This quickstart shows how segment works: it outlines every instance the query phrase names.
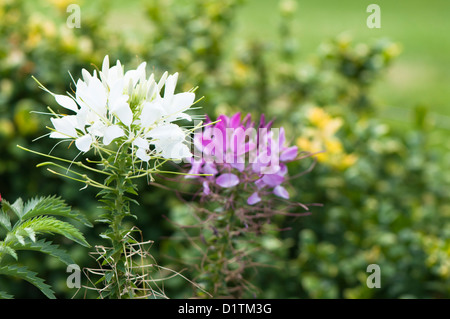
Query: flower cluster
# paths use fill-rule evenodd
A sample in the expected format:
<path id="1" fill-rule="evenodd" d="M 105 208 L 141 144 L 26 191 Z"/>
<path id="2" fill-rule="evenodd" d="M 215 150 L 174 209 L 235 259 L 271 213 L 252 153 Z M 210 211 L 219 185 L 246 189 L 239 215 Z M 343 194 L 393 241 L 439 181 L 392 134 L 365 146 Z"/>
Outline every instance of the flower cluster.
<path id="1" fill-rule="evenodd" d="M 251 116 L 247 115 L 242 120 L 239 112 L 230 117 L 222 115 L 214 122 L 207 118 L 205 129 L 194 134 L 194 156 L 191 160 L 190 174 L 186 178 L 196 178 L 201 180 L 203 185 L 203 194 L 208 195 L 212 193 L 214 188 L 219 189 L 236 187 L 242 184 L 248 193 L 247 204 L 253 205 L 261 201 L 262 196 L 272 193 L 281 198 L 288 199 L 290 195 L 283 184 L 287 179 L 287 168 L 286 163 L 296 159 L 298 151 L 296 146 L 286 146 L 284 128 L 272 128 L 272 120 L 266 124 L 264 114 L 257 125 L 251 120 Z"/>
<path id="2" fill-rule="evenodd" d="M 137 68 L 124 72 L 124 68 L 118 60 L 115 66 L 110 67 L 108 55 L 103 60 L 102 69 L 98 73 L 95 69 L 91 75 L 87 70 L 82 69 L 82 78 L 75 83 L 76 87 L 74 94 L 62 95 L 52 93 L 40 85 L 43 89 L 52 94 L 59 105 L 73 113 L 69 115 L 56 114 L 51 119 L 54 128 L 50 134 L 50 138 L 67 140 L 75 143 L 78 150 L 86 152 L 93 148 L 99 150 L 103 149 L 114 142 L 119 149 L 125 146 L 130 146 L 124 149 L 131 149 L 132 156 L 144 162 L 148 162 L 152 158 L 181 159 L 193 156 L 185 142 L 187 132 L 175 122 L 179 120 L 193 120 L 186 112 L 194 103 L 195 95 L 192 91 L 175 94 L 175 89 L 178 77 L 178 73 L 170 75 L 166 72 L 157 83 L 153 74 L 146 78 L 146 62 L 141 63 Z M 161 94 L 163 86 L 165 92 Z"/>
<path id="3" fill-rule="evenodd" d="M 307 124 L 309 123 L 303 131 L 302 136 L 297 139 L 296 144 L 301 150 L 313 153 L 320 152 L 316 156 L 318 161 L 329 165 L 337 169 L 344 170 L 353 165 L 357 160 L 357 156 L 354 154 L 349 154 L 345 152 L 344 147 L 336 134 L 343 124 L 342 118 L 338 117 L 333 117 L 329 114 L 319 107 L 311 107 L 306 113 Z"/>

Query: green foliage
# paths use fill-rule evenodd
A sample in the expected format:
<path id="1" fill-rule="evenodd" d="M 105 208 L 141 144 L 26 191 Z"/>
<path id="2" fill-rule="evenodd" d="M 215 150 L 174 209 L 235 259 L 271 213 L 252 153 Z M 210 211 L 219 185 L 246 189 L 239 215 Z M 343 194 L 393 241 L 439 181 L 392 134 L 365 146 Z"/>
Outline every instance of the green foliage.
<path id="1" fill-rule="evenodd" d="M 48 298 L 55 299 L 54 293 L 49 285 L 45 284 L 44 280 L 36 276 L 36 273 L 28 270 L 26 267 L 19 267 L 15 265 L 10 265 L 8 266 L 4 266 L 0 267 L 0 275 L 4 275 L 9 276 L 16 277 L 29 282 L 38 288 L 39 288 L 42 293 Z M 4 298 L 12 298 L 12 296 L 0 290 L 0 296 Z"/>
<path id="2" fill-rule="evenodd" d="M 61 235 L 86 247 L 90 247 L 83 235 L 76 227 L 69 223 L 58 219 L 52 216 L 56 216 L 76 220 L 86 220 L 82 216 L 76 213 L 62 200 L 54 196 L 48 197 L 36 197 L 24 203 L 20 197 L 12 204 L 3 199 L 2 202 L 2 209 L 0 213 L 0 225 L 4 233 L 3 240 L 0 241 L 0 274 L 19 278 L 27 281 L 34 285 L 46 296 L 50 298 L 55 298 L 54 292 L 49 285 L 45 283 L 43 279 L 39 278 L 36 273 L 27 269 L 27 267 L 19 265 L 19 257 L 17 252 L 26 250 L 31 251 L 37 251 L 51 256 L 68 265 L 75 263 L 70 256 L 65 251 L 46 239 L 37 240 L 38 236 L 52 235 L 56 234 Z M 12 296 L 2 291 L 1 295 L 5 297 L 10 297 Z M 7 258 L 8 254 L 13 260 Z M 87 226 L 91 224 L 86 221 Z"/>
<path id="3" fill-rule="evenodd" d="M 307 160 L 290 164 L 289 172 L 309 170 L 306 177 L 292 180 L 293 199 L 303 203 L 323 203 L 323 208 L 313 207 L 311 215 L 299 219 L 277 218 L 270 229 L 258 238 L 256 261 L 269 267 L 259 268 L 252 283 L 257 289 L 256 298 L 396 298 L 405 297 L 428 298 L 446 298 L 450 297 L 449 202 L 448 190 L 450 185 L 448 150 L 445 145 L 448 133 L 436 131 L 429 115 L 423 106 L 411 112 L 413 125 L 393 125 L 379 118 L 379 110 L 386 105 L 372 91 L 390 68 L 399 52 L 399 45 L 385 39 L 368 43 L 356 43 L 346 36 L 339 36 L 323 43 L 317 52 L 302 52 L 293 34 L 293 11 L 287 4 L 283 8 L 279 34 L 273 42 L 256 38 L 246 39 L 232 34 L 242 0 L 143 1 L 144 23 L 140 24 L 135 39 L 109 29 L 103 10 L 91 10 L 82 4 L 83 17 L 82 28 L 69 30 L 63 22 L 66 12 L 47 8 L 45 16 L 27 7 L 24 1 L 3 1 L 0 28 L 0 189 L 5 198 L 28 197 L 56 192 L 92 220 L 99 217 L 95 189 L 89 187 L 79 192 L 80 184 L 54 178 L 34 168 L 37 162 L 35 155 L 17 149 L 17 144 L 65 158 L 76 158 L 74 147 L 56 147 L 42 139 L 30 146 L 32 139 L 45 134 L 46 117 L 29 111 L 46 112 L 45 106 L 51 102 L 38 89 L 30 75 L 36 76 L 54 93 L 70 91 L 68 70 L 76 79 L 78 71 L 92 64 L 99 66 L 105 54 L 124 63 L 146 61 L 157 71 L 184 71 L 179 84 L 189 89 L 198 84 L 198 94 L 205 97 L 201 111 L 211 116 L 238 111 L 275 116 L 277 123 L 298 138 L 297 145 L 307 151 L 326 151 L 316 156 L 317 163 Z M 176 226 L 196 223 L 191 208 L 163 188 L 171 187 L 181 191 L 193 189 L 167 180 L 160 189 L 148 185 L 145 181 L 137 181 L 140 205 L 131 205 L 126 210 L 139 217 L 136 223 L 145 236 L 155 240 L 152 252 L 160 263 L 164 257 L 171 269 L 181 269 L 191 257 L 202 257 Z M 32 259 L 19 255 L 22 250 L 40 251 L 65 263 L 71 258 L 49 241 L 37 237 L 48 233 L 40 227 L 48 223 L 51 234 L 70 234 L 75 239 L 82 240 L 71 230 L 55 231 L 55 218 L 40 218 L 50 207 L 32 202 L 23 204 L 16 202 L 0 215 L 1 228 L 5 235 L 0 249 L 3 271 L 27 274 L 21 266 L 12 266 L 16 259 L 32 264 Z M 172 298 L 192 296 L 192 288 L 183 280 L 172 279 L 165 283 L 165 292 Z M 372 263 L 380 265 L 382 277 L 381 290 L 366 287 L 366 266 Z M 91 260 L 87 251 L 82 249 L 80 263 L 88 264 Z M 67 213 L 66 217 L 85 223 L 85 217 Z M 311 109 L 321 110 L 318 122 L 312 116 Z M 21 228 L 12 219 L 27 218 Z M 97 236 L 92 230 L 86 233 L 89 242 Z M 47 263 L 38 264 L 39 273 L 45 272 Z M 306 53 L 312 55 L 309 59 L 298 60 Z M 105 198 L 111 209 L 114 198 Z M 189 263 L 188 271 L 199 264 Z M 183 200 L 192 200 L 191 196 L 183 195 Z M 130 225 L 123 220 L 125 230 Z"/>

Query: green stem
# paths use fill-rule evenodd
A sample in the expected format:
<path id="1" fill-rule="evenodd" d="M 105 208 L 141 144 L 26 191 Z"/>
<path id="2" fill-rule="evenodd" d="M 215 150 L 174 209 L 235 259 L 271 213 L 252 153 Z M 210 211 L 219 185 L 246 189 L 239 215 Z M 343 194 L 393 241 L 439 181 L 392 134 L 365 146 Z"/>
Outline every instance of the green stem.
<path id="1" fill-rule="evenodd" d="M 229 278 L 229 271 L 233 268 L 232 264 L 236 259 L 235 232 L 240 226 L 236 224 L 235 210 L 227 205 L 227 201 L 231 198 L 224 198 L 224 202 L 222 204 L 225 209 L 220 214 L 224 217 L 219 219 L 213 219 L 213 226 L 216 230 L 216 234 L 207 245 L 207 247 L 214 247 L 214 251 L 211 253 L 206 266 L 201 272 L 208 273 L 210 287 L 208 288 L 215 297 L 227 297 L 232 296 L 238 299 L 241 295 L 241 291 L 234 280 Z M 237 195 L 233 194 L 230 197 Z M 234 292 L 231 290 L 237 290 Z"/>
<path id="2" fill-rule="evenodd" d="M 103 235 L 111 240 L 112 250 L 106 253 L 105 257 L 112 266 L 113 274 L 109 275 L 106 284 L 111 287 L 109 297 L 117 299 L 123 298 L 122 293 L 125 287 L 124 275 L 126 260 L 124 248 L 124 243 L 127 239 L 126 236 L 129 231 L 123 222 L 123 218 L 130 215 L 129 210 L 130 204 L 126 194 L 133 186 L 129 178 L 127 168 L 129 167 L 128 158 L 120 155 L 117 159 L 109 159 L 116 162 L 114 166 L 109 166 L 111 174 L 105 181 L 106 188 L 102 190 L 99 194 L 106 205 L 109 214 L 106 220 L 108 220 L 108 229 Z"/>

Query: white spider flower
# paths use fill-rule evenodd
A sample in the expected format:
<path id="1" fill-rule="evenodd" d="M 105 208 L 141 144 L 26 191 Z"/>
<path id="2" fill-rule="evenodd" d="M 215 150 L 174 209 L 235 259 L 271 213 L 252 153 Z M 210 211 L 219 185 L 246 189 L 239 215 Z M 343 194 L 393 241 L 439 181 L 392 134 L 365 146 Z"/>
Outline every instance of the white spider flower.
<path id="1" fill-rule="evenodd" d="M 146 78 L 146 63 L 141 63 L 136 69 L 125 71 L 120 61 L 110 68 L 108 55 L 103 59 L 102 70 L 91 74 L 86 70 L 82 69 L 82 79 L 78 79 L 74 96 L 55 94 L 40 86 L 55 97 L 56 103 L 75 114 L 63 115 L 57 115 L 51 119 L 54 128 L 48 137 L 73 141 L 80 152 L 87 152 L 94 147 L 98 150 L 115 143 L 118 149 L 125 145 L 130 145 L 131 155 L 146 163 L 154 156 L 169 159 L 181 159 L 192 156 L 189 148 L 186 144 L 186 131 L 173 122 L 180 120 L 193 120 L 186 112 L 193 105 L 196 95 L 192 92 L 174 93 L 178 78 L 178 73 L 171 75 L 165 73 L 157 83 L 153 74 Z M 164 95 L 159 94 L 164 86 Z"/>
<path id="2" fill-rule="evenodd" d="M 192 155 L 188 147 L 184 144 L 186 133 L 177 125 L 172 123 L 168 123 L 157 127 L 149 131 L 145 136 L 152 138 L 150 143 L 155 146 L 157 153 L 161 154 L 162 157 L 167 158 L 179 159 L 189 157 Z"/>

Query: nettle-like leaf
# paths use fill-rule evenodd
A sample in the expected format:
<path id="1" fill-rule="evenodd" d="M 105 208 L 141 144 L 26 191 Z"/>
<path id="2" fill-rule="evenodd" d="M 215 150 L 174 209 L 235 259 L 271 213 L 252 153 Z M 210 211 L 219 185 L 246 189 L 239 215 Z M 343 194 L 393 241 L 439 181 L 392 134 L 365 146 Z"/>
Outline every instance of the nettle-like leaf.
<path id="1" fill-rule="evenodd" d="M 64 236 L 84 246 L 89 247 L 89 245 L 85 239 L 83 235 L 77 228 L 70 224 L 66 222 L 62 221 L 50 216 L 38 216 L 31 219 L 27 220 L 14 229 L 16 237 L 18 235 L 23 236 L 28 235 L 29 239 L 33 239 L 32 234 L 40 233 L 41 234 L 52 234 L 56 233 Z"/>
<path id="2" fill-rule="evenodd" d="M 56 258 L 60 261 L 67 265 L 75 264 L 75 263 L 69 254 L 65 250 L 61 249 L 58 245 L 54 244 L 50 241 L 46 241 L 42 238 L 41 240 L 34 242 L 27 241 L 24 245 L 15 245 L 11 248 L 16 251 L 23 250 L 34 251 L 38 251 L 46 254 Z"/>
<path id="3" fill-rule="evenodd" d="M 1 226 L 7 231 L 11 231 L 11 227 L 12 227 L 11 223 L 10 218 L 7 214 L 1 213 L 0 214 L 0 226 Z"/>
<path id="4" fill-rule="evenodd" d="M 50 196 L 48 197 L 38 198 L 34 198 L 27 202 L 23 207 L 21 218 L 22 220 L 31 218 L 36 216 L 43 215 L 49 215 L 65 217 L 81 222 L 87 226 L 92 227 L 92 225 L 84 216 L 73 211 L 64 201 L 59 198 L 55 196 Z"/>
<path id="5" fill-rule="evenodd" d="M 23 279 L 31 283 L 37 287 L 49 298 L 54 298 L 54 293 L 47 284 L 45 284 L 43 279 L 38 278 L 36 273 L 28 270 L 26 267 L 20 267 L 14 263 L 19 261 L 18 251 L 28 250 L 31 251 L 37 251 L 56 258 L 60 261 L 67 265 L 75 263 L 67 252 L 51 242 L 44 239 L 37 239 L 41 235 L 61 235 L 73 241 L 86 247 L 90 246 L 80 231 L 75 226 L 68 222 L 61 220 L 55 217 L 61 217 L 80 222 L 91 227 L 92 225 L 85 217 L 75 212 L 60 198 L 53 196 L 47 197 L 37 197 L 30 200 L 25 203 L 19 198 L 12 204 L 5 200 L 2 201 L 2 208 L 0 211 L 0 225 L 6 232 L 2 241 L 0 237 L 0 275 L 4 275 L 11 276 Z M 0 298 L 11 298 L 12 296 L 5 292 L 0 291 Z M 6 260 L 5 256 L 13 257 Z"/>
<path id="6" fill-rule="evenodd" d="M 37 273 L 30 271 L 25 267 L 21 267 L 14 265 L 10 265 L 6 266 L 0 267 L 0 275 L 6 275 L 19 278 L 25 280 L 29 282 L 35 286 L 46 296 L 51 299 L 55 299 L 56 298 L 53 291 L 49 285 L 44 282 L 44 280 L 36 276 Z"/>
<path id="7" fill-rule="evenodd" d="M 3 241 L 1 242 L 0 243 L 0 255 L 3 254 L 7 254 L 11 256 L 16 260 L 18 260 L 18 257 L 16 251 L 12 248 L 8 246 L 7 247 Z"/>
<path id="8" fill-rule="evenodd" d="M 16 216 L 16 217 L 20 218 L 23 210 L 23 202 L 21 198 L 19 198 L 12 204 L 11 204 L 7 201 L 3 199 L 2 202 L 2 207 L 4 211 L 9 211 L 13 212 Z"/>
<path id="9" fill-rule="evenodd" d="M 0 290 L 0 299 L 12 299 L 13 297 L 13 296 L 5 292 Z"/>

